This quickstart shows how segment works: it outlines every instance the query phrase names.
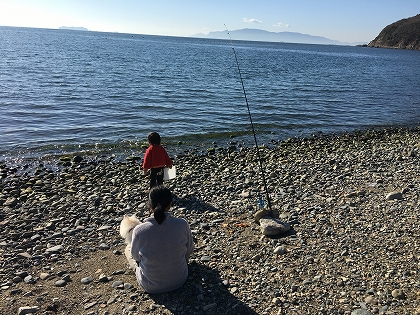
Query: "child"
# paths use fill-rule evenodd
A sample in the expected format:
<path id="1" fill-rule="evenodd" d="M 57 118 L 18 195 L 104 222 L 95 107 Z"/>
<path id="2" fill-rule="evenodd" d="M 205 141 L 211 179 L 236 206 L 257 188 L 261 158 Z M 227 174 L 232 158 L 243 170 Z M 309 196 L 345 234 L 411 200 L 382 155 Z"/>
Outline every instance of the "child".
<path id="1" fill-rule="evenodd" d="M 145 175 L 150 168 L 150 189 L 156 186 L 163 184 L 163 178 L 164 174 L 163 169 L 166 166 L 172 169 L 172 162 L 167 153 L 165 149 L 160 145 L 161 141 L 160 135 L 156 132 L 151 132 L 148 136 L 149 147 L 146 151 L 142 165 Z"/>

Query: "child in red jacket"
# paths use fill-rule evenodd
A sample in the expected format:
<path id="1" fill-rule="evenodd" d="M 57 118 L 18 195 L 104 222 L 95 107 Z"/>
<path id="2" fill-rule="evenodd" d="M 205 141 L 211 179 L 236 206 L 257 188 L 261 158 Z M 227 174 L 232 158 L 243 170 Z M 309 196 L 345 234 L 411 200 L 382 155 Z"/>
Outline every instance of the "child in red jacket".
<path id="1" fill-rule="evenodd" d="M 149 147 L 146 151 L 142 165 L 145 175 L 150 168 L 150 189 L 155 186 L 162 185 L 163 183 L 164 172 L 163 171 L 164 167 L 172 168 L 173 164 L 166 151 L 160 144 L 161 143 L 161 139 L 160 135 L 156 132 L 151 132 L 148 136 Z"/>

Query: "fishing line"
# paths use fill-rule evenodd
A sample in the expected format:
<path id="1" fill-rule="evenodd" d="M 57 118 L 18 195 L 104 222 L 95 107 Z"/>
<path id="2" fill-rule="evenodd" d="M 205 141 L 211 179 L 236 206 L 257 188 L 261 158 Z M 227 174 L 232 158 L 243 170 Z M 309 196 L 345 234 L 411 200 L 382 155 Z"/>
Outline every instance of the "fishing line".
<path id="1" fill-rule="evenodd" d="M 269 195 L 266 181 L 265 174 L 262 161 L 260 154 L 255 130 L 252 118 L 250 109 L 247 98 L 246 92 L 239 65 L 235 49 L 229 32 L 227 28 L 226 24 L 224 24 L 226 28 L 227 33 L 229 36 L 237 67 L 244 96 L 248 112 L 250 123 L 252 130 L 256 148 L 262 179 L 266 195 L 267 200 L 267 204 L 270 212 L 271 217 L 273 217 L 273 213 L 272 209 Z M 261 199 L 259 202 L 261 209 L 264 205 L 264 202 Z"/>

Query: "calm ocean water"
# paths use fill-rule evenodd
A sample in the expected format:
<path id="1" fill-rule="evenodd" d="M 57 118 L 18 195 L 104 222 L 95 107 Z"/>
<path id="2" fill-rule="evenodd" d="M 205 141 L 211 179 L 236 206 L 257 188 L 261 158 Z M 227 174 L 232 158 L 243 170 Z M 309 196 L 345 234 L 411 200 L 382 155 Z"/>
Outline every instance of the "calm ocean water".
<path id="1" fill-rule="evenodd" d="M 0 27 L 0 159 L 7 160 L 75 152 L 98 153 L 128 152 L 139 153 L 149 131 L 159 131 L 167 145 L 175 147 L 178 142 L 207 145 L 213 141 L 224 146 L 235 134 L 237 141 L 253 142 L 247 109 L 230 41 L 109 33 L 21 28 Z M 331 133 L 376 127 L 419 125 L 420 121 L 420 52 L 356 47 L 257 42 L 234 41 L 233 46 L 237 55 L 259 144 L 295 136 L 303 136 L 318 132 Z"/>

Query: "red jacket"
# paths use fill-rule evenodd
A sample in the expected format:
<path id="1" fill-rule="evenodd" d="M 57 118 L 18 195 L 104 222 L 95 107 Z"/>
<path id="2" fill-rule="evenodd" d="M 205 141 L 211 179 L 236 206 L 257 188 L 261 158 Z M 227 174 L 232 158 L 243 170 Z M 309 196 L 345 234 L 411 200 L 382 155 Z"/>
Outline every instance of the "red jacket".
<path id="1" fill-rule="evenodd" d="M 173 165 L 171 160 L 168 155 L 165 149 L 160 145 L 150 145 L 145 154 L 143 163 L 142 165 L 143 169 L 159 168 L 160 167 L 168 166 L 168 167 Z"/>

